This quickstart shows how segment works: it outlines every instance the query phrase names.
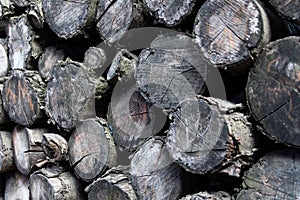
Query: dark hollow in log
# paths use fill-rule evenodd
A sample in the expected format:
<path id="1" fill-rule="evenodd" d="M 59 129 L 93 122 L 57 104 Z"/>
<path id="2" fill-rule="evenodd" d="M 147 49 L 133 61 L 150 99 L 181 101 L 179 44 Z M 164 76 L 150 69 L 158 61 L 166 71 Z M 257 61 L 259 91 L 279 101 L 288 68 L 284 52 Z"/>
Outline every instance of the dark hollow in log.
<path id="1" fill-rule="evenodd" d="M 94 47 L 90 47 L 85 53 L 84 59 L 84 63 L 88 68 L 93 69 L 98 69 L 104 66 L 104 65 L 106 61 L 106 56 L 104 50 L 100 48 Z"/>
<path id="2" fill-rule="evenodd" d="M 5 194 L 4 198 L 6 199 L 4 200 L 18 200 L 16 199 L 28 200 L 30 199 L 29 192 L 29 178 L 26 176 L 17 171 L 13 171 L 15 172 L 11 172 L 6 175 Z"/>
<path id="3" fill-rule="evenodd" d="M 180 102 L 188 98 L 203 94 L 206 88 L 204 80 L 198 70 L 184 58 L 173 53 L 172 52 L 159 49 L 144 49 L 140 54 L 137 69 L 135 74 L 138 87 L 140 88 L 144 95 L 148 97 L 151 103 L 156 105 L 159 107 L 166 109 L 174 108 Z"/>
<path id="4" fill-rule="evenodd" d="M 68 1 L 64 0 L 42 0 L 43 10 L 45 17 L 46 22 L 52 30 L 52 31 L 56 33 L 59 37 L 67 39 L 77 35 L 83 32 L 85 28 L 89 26 L 92 22 L 96 11 L 96 0 L 72 0 Z"/>
<path id="5" fill-rule="evenodd" d="M 42 8 L 42 0 L 34 0 L 36 1 L 32 1 L 27 12 L 28 12 L 28 20 L 33 27 L 38 29 L 42 29 L 44 26 L 44 14 Z"/>
<path id="6" fill-rule="evenodd" d="M 138 199 L 144 200 L 149 199 L 158 199 L 162 200 L 173 199 L 178 199 L 181 195 L 182 191 L 181 178 L 181 170 L 177 164 L 173 162 L 169 155 L 163 140 L 158 138 L 152 138 L 142 145 L 134 155 L 131 161 L 130 168 L 130 180 L 135 191 L 137 195 Z"/>
<path id="7" fill-rule="evenodd" d="M 53 167 L 51 168 L 45 168 L 35 172 L 31 175 L 29 180 L 30 182 L 30 195 L 32 199 L 51 199 L 56 200 L 61 199 L 80 200 L 84 199 L 85 195 L 80 182 L 76 178 L 74 175 L 66 171 L 59 167 Z"/>
<path id="8" fill-rule="evenodd" d="M 252 55 L 259 52 L 270 39 L 269 23 L 266 14 L 259 3 L 255 0 L 244 0 L 240 1 L 230 0 L 220 1 L 208 0 L 203 4 L 198 13 L 195 21 L 194 30 L 196 41 L 206 57 L 213 63 L 221 67 L 230 67 L 242 64 L 251 59 Z"/>
<path id="9" fill-rule="evenodd" d="M 13 152 L 12 141 L 12 137 L 10 132 L 4 131 L 0 131 L 0 173 L 2 173 L 10 170 L 14 168 Z"/>
<path id="10" fill-rule="evenodd" d="M 59 50 L 58 48 L 54 46 L 49 46 L 51 47 L 47 47 L 45 51 L 41 56 L 38 61 L 38 67 L 40 75 L 47 80 L 50 79 L 55 65 L 58 61 L 63 60 L 65 57 L 63 50 Z"/>
<path id="11" fill-rule="evenodd" d="M 68 142 L 69 148 L 69 158 L 70 164 L 74 169 L 76 175 L 85 181 L 91 181 L 101 174 L 107 167 L 113 167 L 116 163 L 116 151 L 113 140 L 111 136 L 108 128 L 101 122 L 97 119 L 88 119 L 77 125 Z"/>
<path id="12" fill-rule="evenodd" d="M 39 166 L 46 160 L 46 156 L 41 146 L 42 135 L 46 132 L 48 131 L 44 129 L 30 129 L 18 126 L 16 126 L 13 131 L 12 134 L 12 140 L 14 156 L 14 160 L 17 168 L 22 174 L 27 175 L 28 175 L 35 166 Z"/>
<path id="13" fill-rule="evenodd" d="M 181 200 L 231 200 L 235 199 L 228 194 L 228 193 L 221 191 L 217 191 L 219 192 L 200 192 L 195 194 L 189 195 L 180 199 Z"/>
<path id="14" fill-rule="evenodd" d="M 180 23 L 186 16 L 190 14 L 194 5 L 195 0 L 172 0 L 168 1 L 148 0 L 143 0 L 143 2 L 145 6 L 148 10 L 149 11 L 154 14 L 154 15 L 158 20 L 158 21 L 163 23 L 168 26 L 174 26 Z"/>
<path id="15" fill-rule="evenodd" d="M 258 163 L 251 167 L 251 169 L 245 173 L 243 185 L 243 190 L 239 194 L 236 199 L 239 200 L 248 199 L 250 200 L 263 199 L 269 200 L 274 199 L 291 200 L 300 198 L 300 178 L 299 174 L 300 172 L 299 168 L 300 162 L 300 155 L 299 151 L 289 150 L 284 150 L 280 151 L 276 151 L 268 154 L 260 159 Z"/>
<path id="16" fill-rule="evenodd" d="M 98 4 L 98 14 L 97 14 L 99 18 L 97 18 L 97 30 L 102 38 L 104 40 L 110 43 L 113 43 L 120 39 L 126 32 L 129 28 L 132 22 L 133 18 L 133 4 L 132 0 L 117 0 L 113 1 L 109 0 L 101 0 Z"/>
<path id="17" fill-rule="evenodd" d="M 300 25 L 300 12 L 299 8 L 300 6 L 300 2 L 296 0 L 269 0 L 270 3 L 274 8 L 279 15 L 287 19 L 295 22 L 299 24 L 297 25 Z"/>
<path id="18" fill-rule="evenodd" d="M 36 122 L 36 121 L 43 116 L 42 109 L 44 109 L 44 104 L 45 90 L 46 86 L 39 75 L 37 71 L 24 71 L 14 70 L 9 78 L 5 81 L 4 86 L 2 93 L 3 108 L 6 112 L 12 121 L 20 125 L 29 126 Z"/>
<path id="19" fill-rule="evenodd" d="M 300 54 L 300 37 L 289 37 L 270 43 L 261 54 L 255 65 L 255 68 L 251 69 L 248 80 L 247 93 L 248 104 L 254 119 L 260 123 L 260 126 L 267 135 L 281 142 L 293 145 L 300 146 L 300 125 L 299 127 L 300 121 L 299 117 L 300 113 L 300 73 L 300 59 L 298 55 Z"/>
<path id="20" fill-rule="evenodd" d="M 116 168 L 112 168 L 112 169 L 106 172 L 102 177 L 95 180 L 92 184 L 88 186 L 85 190 L 88 194 L 88 199 L 91 200 L 99 200 L 97 199 L 106 200 L 114 199 L 131 200 L 137 200 L 136 194 L 135 193 L 130 182 L 129 181 L 128 174 L 125 173 L 123 169 Z"/>
<path id="21" fill-rule="evenodd" d="M 7 51 L 3 44 L 0 44 L 0 77 L 5 77 L 7 75 L 9 68 L 8 58 Z"/>
<path id="22" fill-rule="evenodd" d="M 61 136 L 57 134 L 51 133 L 47 133 L 43 134 L 41 142 L 42 149 L 43 149 L 46 155 L 46 158 L 51 162 L 58 162 L 66 160 L 68 160 L 68 144 L 66 140 Z"/>
<path id="23" fill-rule="evenodd" d="M 74 62 L 68 59 L 64 62 L 61 62 L 55 65 L 50 81 L 48 82 L 46 94 L 45 104 L 45 108 L 46 112 L 50 118 L 55 123 L 65 130 L 69 131 L 75 126 L 78 121 L 91 117 L 95 117 L 95 109 L 94 100 L 95 86 L 89 74 L 87 69 L 84 65 L 80 63 Z"/>
<path id="24" fill-rule="evenodd" d="M 195 98 L 186 100 L 180 103 L 174 111 L 170 115 L 172 122 L 169 129 L 166 141 L 167 147 L 171 157 L 181 166 L 186 170 L 193 173 L 204 174 L 213 171 L 217 171 L 224 166 L 234 160 L 236 155 L 252 155 L 252 151 L 254 140 L 250 137 L 251 135 L 250 128 L 246 118 L 243 114 L 234 111 L 235 106 L 225 101 L 204 97 L 199 99 Z M 237 146 L 235 145 L 239 139 L 242 142 Z"/>

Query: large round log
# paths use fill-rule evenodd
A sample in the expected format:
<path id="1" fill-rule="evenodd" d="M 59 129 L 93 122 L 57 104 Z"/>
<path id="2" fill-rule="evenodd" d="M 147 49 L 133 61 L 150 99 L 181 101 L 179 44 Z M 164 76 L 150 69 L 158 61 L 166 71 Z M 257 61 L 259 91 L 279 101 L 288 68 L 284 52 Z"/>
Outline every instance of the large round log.
<path id="1" fill-rule="evenodd" d="M 198 13 L 195 21 L 194 32 L 196 38 L 196 42 L 204 53 L 205 56 L 213 63 L 221 67 L 242 66 L 239 64 L 244 64 L 248 61 L 251 61 L 252 55 L 259 53 L 266 43 L 268 43 L 270 39 L 270 31 L 268 18 L 261 5 L 257 0 L 227 0 L 223 1 L 219 0 L 208 0 L 203 4 Z"/>
<path id="2" fill-rule="evenodd" d="M 162 200 L 173 199 L 178 199 L 182 193 L 181 176 L 181 170 L 176 163 L 173 162 L 169 155 L 163 140 L 158 138 L 159 139 L 152 138 L 140 147 L 133 157 L 131 161 L 130 168 L 130 179 L 138 198 L 142 200 L 149 199 L 158 199 Z"/>
<path id="3" fill-rule="evenodd" d="M 68 142 L 69 146 L 69 158 L 70 164 L 74 169 L 76 175 L 85 181 L 91 181 L 101 174 L 108 167 L 113 167 L 116 163 L 116 152 L 114 144 L 108 128 L 102 122 L 97 119 L 88 119 L 77 125 Z"/>
<path id="4" fill-rule="evenodd" d="M 10 132 L 4 131 L 0 131 L 0 173 L 1 173 L 14 169 L 13 151 L 12 142 L 12 137 Z"/>
<path id="5" fill-rule="evenodd" d="M 250 74 L 248 79 L 247 92 L 248 105 L 255 120 L 259 123 L 261 128 L 268 136 L 281 142 L 293 145 L 300 146 L 300 118 L 299 120 L 300 111 L 298 108 L 300 104 L 300 60 L 298 55 L 300 54 L 300 37 L 289 37 L 270 43 L 261 54 L 258 60 L 255 64 L 255 68 L 251 69 Z"/>
<path id="6" fill-rule="evenodd" d="M 29 192 L 29 177 L 24 175 L 17 171 L 12 171 L 14 172 L 11 172 L 6 175 L 5 194 L 4 198 L 6 199 L 4 200 L 15 200 L 17 199 L 28 200 L 30 199 Z"/>

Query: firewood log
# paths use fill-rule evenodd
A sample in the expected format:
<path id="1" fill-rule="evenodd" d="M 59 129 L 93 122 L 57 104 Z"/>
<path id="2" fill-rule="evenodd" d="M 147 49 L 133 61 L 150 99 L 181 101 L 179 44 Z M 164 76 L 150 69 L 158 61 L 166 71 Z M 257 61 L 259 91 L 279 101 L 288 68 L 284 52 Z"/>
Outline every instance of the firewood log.
<path id="1" fill-rule="evenodd" d="M 5 77 L 7 74 L 9 69 L 9 65 L 8 60 L 7 50 L 3 44 L 0 44 L 0 77 Z"/>
<path id="2" fill-rule="evenodd" d="M 41 146 L 44 151 L 46 155 L 46 157 L 49 161 L 54 163 L 66 160 L 68 160 L 68 144 L 67 142 L 61 135 L 52 133 L 46 133 L 42 135 Z"/>
<path id="3" fill-rule="evenodd" d="M 5 200 L 15 200 L 17 199 L 28 200 L 30 199 L 29 192 L 29 177 L 24 175 L 17 171 L 15 171 L 8 173 L 6 176 L 5 195 L 5 197 L 4 195 Z"/>
<path id="4" fill-rule="evenodd" d="M 104 64 L 106 61 L 106 56 L 104 50 L 96 47 L 90 47 L 85 53 L 84 60 L 84 64 L 89 68 L 94 69 L 98 69 L 104 66 Z"/>
<path id="5" fill-rule="evenodd" d="M 14 169 L 13 151 L 12 144 L 12 137 L 10 132 L 4 131 L 0 131 L 0 173 L 1 173 Z"/>
<path id="6" fill-rule="evenodd" d="M 189 195 L 180 199 L 181 200 L 231 200 L 235 199 L 228 194 L 228 193 L 221 191 L 217 191 L 219 192 L 200 192 L 195 194 Z"/>

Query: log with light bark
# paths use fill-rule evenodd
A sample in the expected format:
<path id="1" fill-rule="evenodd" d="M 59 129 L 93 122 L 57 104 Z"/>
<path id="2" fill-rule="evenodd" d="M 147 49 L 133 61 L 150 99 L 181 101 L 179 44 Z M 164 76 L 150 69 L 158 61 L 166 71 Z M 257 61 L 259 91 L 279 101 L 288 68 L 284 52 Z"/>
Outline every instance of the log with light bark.
<path id="1" fill-rule="evenodd" d="M 46 86 L 42 79 L 37 71 L 17 70 L 13 70 L 11 75 L 4 83 L 2 94 L 3 107 L 6 112 L 12 121 L 20 125 L 29 126 L 33 124 L 43 116 L 44 103 L 45 91 Z"/>
<path id="2" fill-rule="evenodd" d="M 147 199 L 158 199 L 162 200 L 173 199 L 178 199 L 182 195 L 181 174 L 181 170 L 177 164 L 173 162 L 173 161 L 169 155 L 164 142 L 161 138 L 152 138 L 142 145 L 134 155 L 131 161 L 130 168 L 130 180 L 138 198 L 142 200 Z"/>
<path id="3" fill-rule="evenodd" d="M 29 180 L 30 184 L 30 195 L 32 199 L 54 199 L 52 200 L 66 199 L 79 200 L 86 199 L 81 183 L 77 180 L 75 176 L 69 172 L 60 167 L 54 166 L 50 168 L 44 168 L 40 170 L 35 172 L 31 175 Z"/>
<path id="4" fill-rule="evenodd" d="M 1 173 L 12 170 L 15 167 L 13 157 L 12 138 L 11 133 L 6 131 L 0 131 L 0 173 Z"/>
<path id="5" fill-rule="evenodd" d="M 113 167 L 116 163 L 116 151 L 114 143 L 112 137 L 108 128 L 103 120 L 99 119 L 88 119 L 83 121 L 77 125 L 68 142 L 69 148 L 69 160 L 70 164 L 74 169 L 75 174 L 80 178 L 85 181 L 91 181 L 99 176 L 108 167 Z"/>
<path id="6" fill-rule="evenodd" d="M 124 167 L 120 167 L 113 168 L 108 171 L 102 176 L 96 180 L 85 189 L 85 192 L 89 193 L 88 194 L 88 199 L 91 200 L 95 200 L 99 199 L 108 200 L 112 199 L 137 200 L 137 198 L 128 177 L 128 169 Z"/>
<path id="7" fill-rule="evenodd" d="M 243 185 L 243 190 L 241 190 L 236 199 L 239 200 L 247 199 L 251 200 L 262 199 L 269 200 L 274 199 L 289 200 L 300 199 L 300 178 L 299 174 L 300 172 L 299 168 L 300 162 L 300 154 L 298 150 L 286 150 L 276 151 L 268 154 L 262 158 L 249 170 L 245 173 Z"/>
<path id="8" fill-rule="evenodd" d="M 17 171 L 14 171 L 7 174 L 6 175 L 5 194 L 4 198 L 6 199 L 4 200 L 15 200 L 17 199 L 28 200 L 30 199 L 29 192 L 29 177 L 24 175 Z"/>
<path id="9" fill-rule="evenodd" d="M 252 68 L 249 75 L 247 89 L 247 94 L 248 104 L 254 119 L 258 122 L 261 129 L 265 133 L 270 137 L 280 142 L 292 145 L 300 146 L 300 140 L 299 136 L 300 132 L 300 121 L 299 117 L 300 111 L 298 108 L 300 104 L 300 77 L 299 73 L 300 69 L 300 60 L 298 55 L 300 54 L 300 37 L 289 37 L 270 43 L 264 50 L 255 64 L 255 68 Z"/>
<path id="10" fill-rule="evenodd" d="M 12 140 L 15 164 L 17 168 L 22 174 L 27 175 L 35 168 L 41 167 L 45 164 L 47 163 L 46 156 L 46 155 L 42 148 L 41 143 L 43 134 L 47 132 L 47 130 L 43 129 L 31 129 L 19 126 L 16 126 L 13 131 L 12 134 Z"/>
<path id="11" fill-rule="evenodd" d="M 235 105 L 226 101 L 210 98 L 199 97 L 188 99 L 180 103 L 175 110 L 169 114 L 172 120 L 166 141 L 167 148 L 172 159 L 186 170 L 193 173 L 203 174 L 220 170 L 233 161 L 241 155 L 250 156 L 253 154 L 254 140 L 251 136 L 251 124 L 248 122 L 247 117 L 238 111 L 240 105 Z"/>
<path id="12" fill-rule="evenodd" d="M 53 163 L 68 160 L 68 144 L 67 142 L 61 135 L 52 133 L 46 133 L 42 135 L 41 146 L 45 153 L 48 160 Z"/>
<path id="13" fill-rule="evenodd" d="M 268 43 L 270 39 L 270 30 L 268 18 L 260 3 L 256 0 L 239 0 L 241 1 L 230 0 L 220 1 L 208 0 L 203 4 L 198 13 L 195 21 L 194 30 L 196 41 L 206 57 L 213 63 L 221 67 L 231 69 L 235 66 L 235 71 L 249 67 L 246 63 L 251 62 L 253 55 L 258 54 L 264 46 L 264 45 Z"/>

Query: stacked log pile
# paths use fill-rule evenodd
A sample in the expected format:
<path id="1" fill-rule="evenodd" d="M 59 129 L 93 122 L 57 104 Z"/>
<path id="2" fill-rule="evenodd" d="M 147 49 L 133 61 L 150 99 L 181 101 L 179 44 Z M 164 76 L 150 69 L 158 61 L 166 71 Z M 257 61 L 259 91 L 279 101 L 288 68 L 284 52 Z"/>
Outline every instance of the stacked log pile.
<path id="1" fill-rule="evenodd" d="M 0 199 L 33 199 L 102 199 L 159 200 L 198 199 L 300 199 L 300 0 L 162 0 L 0 0 Z"/>

